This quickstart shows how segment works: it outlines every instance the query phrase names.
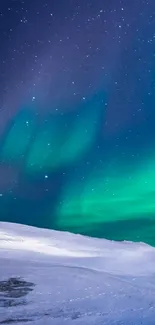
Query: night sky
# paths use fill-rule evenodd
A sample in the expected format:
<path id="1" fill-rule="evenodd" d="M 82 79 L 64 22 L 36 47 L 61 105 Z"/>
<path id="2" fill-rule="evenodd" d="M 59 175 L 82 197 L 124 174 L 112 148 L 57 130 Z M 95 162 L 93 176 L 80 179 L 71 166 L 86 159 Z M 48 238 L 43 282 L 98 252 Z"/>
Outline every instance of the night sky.
<path id="1" fill-rule="evenodd" d="M 62 0 L 4 0 L 0 6 L 0 220 L 27 224 L 117 240 L 145 241 L 155 246 L 155 0 L 149 0 Z"/>

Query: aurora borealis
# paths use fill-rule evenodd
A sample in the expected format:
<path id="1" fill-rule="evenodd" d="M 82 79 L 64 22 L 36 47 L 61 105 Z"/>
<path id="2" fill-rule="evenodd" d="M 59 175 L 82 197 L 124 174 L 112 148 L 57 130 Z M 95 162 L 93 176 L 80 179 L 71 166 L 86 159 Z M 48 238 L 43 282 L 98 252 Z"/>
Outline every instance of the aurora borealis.
<path id="1" fill-rule="evenodd" d="M 153 1 L 142 1 L 138 0 L 131 5 L 131 1 L 109 1 L 105 4 L 99 0 L 84 1 L 79 0 L 63 2 L 38 0 L 37 5 L 31 1 L 7 1 L 1 9 L 1 31 L 2 49 L 0 56 L 0 220 L 29 224 L 41 227 L 70 231 L 88 235 L 118 240 L 142 241 L 155 245 L 155 91 L 155 5 Z"/>

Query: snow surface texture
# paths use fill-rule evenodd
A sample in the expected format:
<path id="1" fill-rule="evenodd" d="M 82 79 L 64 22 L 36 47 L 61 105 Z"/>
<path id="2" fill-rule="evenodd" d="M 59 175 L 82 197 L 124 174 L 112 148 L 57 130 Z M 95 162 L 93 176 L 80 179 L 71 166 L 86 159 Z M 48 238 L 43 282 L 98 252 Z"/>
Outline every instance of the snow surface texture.
<path id="1" fill-rule="evenodd" d="M 96 239 L 67 233 L 35 228 L 21 225 L 0 222 L 0 324 L 57 325 L 137 325 L 155 325 L 155 249 L 142 243 L 121 242 L 117 242 L 100 239 Z"/>

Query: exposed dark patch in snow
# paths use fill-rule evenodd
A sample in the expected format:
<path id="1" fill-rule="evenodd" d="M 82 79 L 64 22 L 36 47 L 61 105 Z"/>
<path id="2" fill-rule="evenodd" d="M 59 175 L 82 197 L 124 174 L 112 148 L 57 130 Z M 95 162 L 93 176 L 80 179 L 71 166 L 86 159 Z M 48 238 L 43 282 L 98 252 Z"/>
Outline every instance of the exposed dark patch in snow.
<path id="1" fill-rule="evenodd" d="M 34 284 L 30 282 L 28 282 L 20 278 L 16 278 L 14 277 L 4 281 L 0 281 L 0 307 L 6 308 L 13 307 L 22 306 L 27 304 L 27 301 L 23 299 L 27 294 L 33 290 Z M 22 322 L 28 322 L 32 319 L 26 318 L 10 318 L 6 317 L 6 319 L 3 319 L 0 323 L 1 324 L 10 324 Z"/>
<path id="2" fill-rule="evenodd" d="M 23 304 L 25 303 L 23 299 L 23 301 L 19 298 L 22 298 L 27 295 L 27 294 L 33 290 L 34 284 L 30 282 L 28 282 L 22 279 L 18 278 L 9 278 L 9 279 L 4 281 L 0 281 L 0 307 L 11 307 Z"/>
<path id="3" fill-rule="evenodd" d="M 32 320 L 26 319 L 8 319 L 1 321 L 0 324 L 7 324 L 5 325 L 13 324 L 17 324 L 22 322 L 23 323 L 29 322 Z"/>

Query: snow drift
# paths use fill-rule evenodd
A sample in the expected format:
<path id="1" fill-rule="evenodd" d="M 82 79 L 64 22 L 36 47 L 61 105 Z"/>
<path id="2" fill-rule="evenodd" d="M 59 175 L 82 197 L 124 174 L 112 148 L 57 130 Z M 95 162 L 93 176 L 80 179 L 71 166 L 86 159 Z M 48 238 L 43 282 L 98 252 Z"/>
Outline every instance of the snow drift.
<path id="1" fill-rule="evenodd" d="M 81 236 L 68 233 L 36 228 L 27 226 L 0 222 L 0 324 L 23 324 L 42 325 L 46 324 L 61 325 L 65 324 L 70 325 L 78 324 L 83 325 L 109 325 L 127 325 L 131 324 L 140 325 L 154 325 L 155 309 L 155 248 L 143 243 L 121 242 L 117 242 Z"/>

